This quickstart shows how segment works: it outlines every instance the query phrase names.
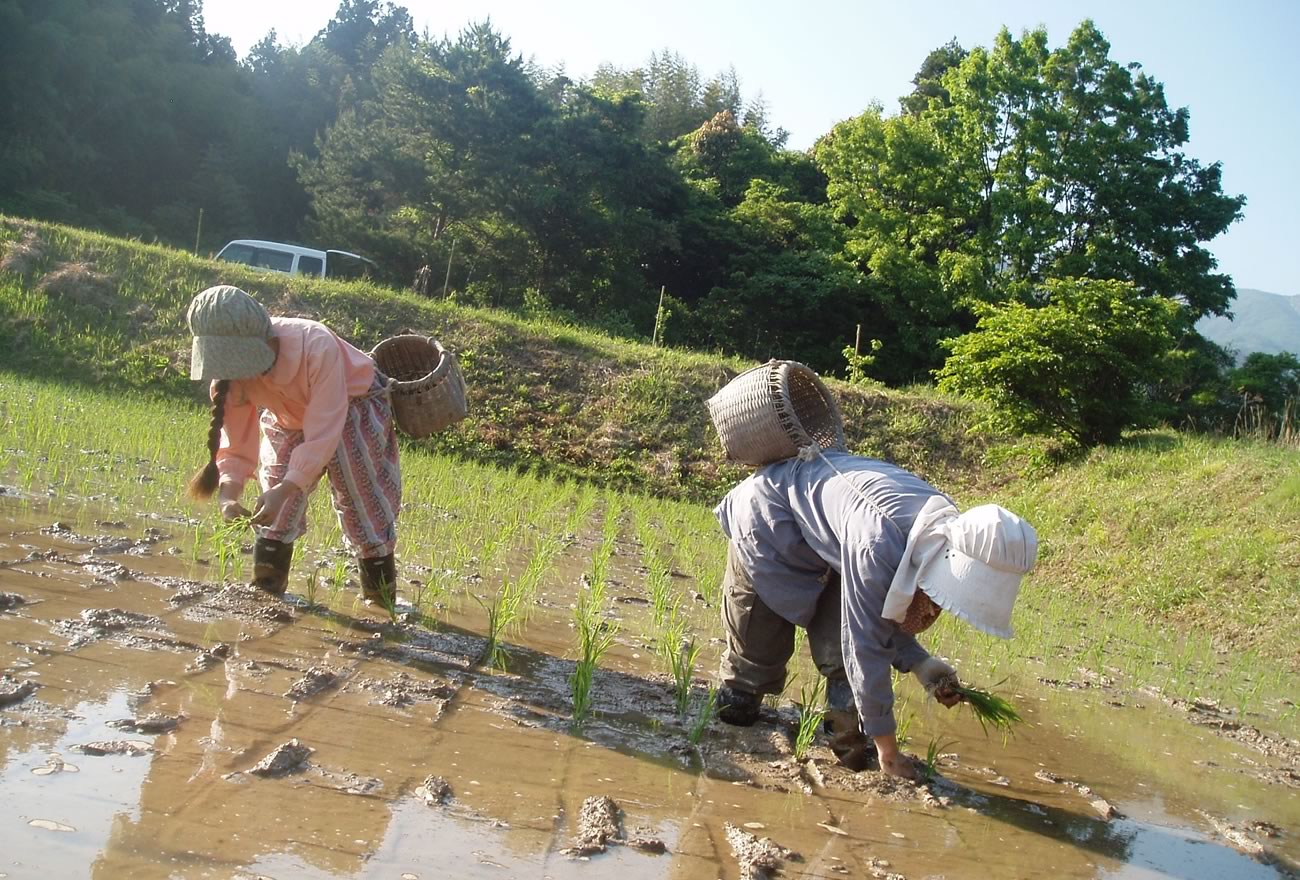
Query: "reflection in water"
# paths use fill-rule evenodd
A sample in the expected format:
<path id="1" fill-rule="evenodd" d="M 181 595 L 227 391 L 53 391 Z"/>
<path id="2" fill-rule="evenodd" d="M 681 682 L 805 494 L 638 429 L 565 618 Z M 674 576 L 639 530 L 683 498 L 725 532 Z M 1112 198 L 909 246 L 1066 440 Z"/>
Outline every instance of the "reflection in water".
<path id="1" fill-rule="evenodd" d="M 1270 877 L 1278 873 L 1192 831 L 1190 788 L 1162 782 L 1163 803 L 1129 768 L 1063 727 L 1064 711 L 1034 721 L 1006 749 L 944 715 L 962 745 L 961 766 L 949 771 L 948 810 L 830 787 L 806 795 L 795 785 L 748 777 L 734 730 L 713 727 L 706 759 L 670 751 L 682 736 L 654 707 L 671 701 L 647 675 L 648 651 L 635 643 L 640 622 L 624 620 L 625 640 L 597 680 L 596 701 L 604 713 L 579 734 L 567 728 L 568 609 L 541 608 L 513 649 L 509 674 L 481 670 L 476 620 L 454 614 L 437 633 L 409 631 L 399 638 L 366 611 L 343 607 L 330 614 L 242 606 L 238 594 L 158 578 L 186 576 L 183 556 L 128 559 L 136 580 L 101 580 L 74 560 L 87 549 L 67 534 L 41 535 L 32 524 L 1 523 L 0 564 L 0 587 L 30 602 L 0 617 L 4 670 L 42 685 L 25 703 L 0 712 L 0 789 L 9 795 L 0 808 L 0 871 L 20 876 L 120 878 L 229 877 L 245 872 L 275 877 L 532 877 L 712 878 L 736 872 L 723 824 L 745 825 L 804 855 L 784 877 L 866 876 L 869 858 L 887 858 L 905 876 Z M 582 800 L 602 793 L 622 805 L 627 826 L 667 842 L 668 856 L 615 847 L 586 864 L 564 857 Z M 73 744 L 126 737 L 106 722 L 149 713 L 184 716 L 174 732 L 128 737 L 152 742 L 154 753 L 139 758 L 76 756 Z M 1178 722 L 1111 714 L 1106 724 L 1132 724 L 1161 738 L 1165 754 L 1195 753 L 1228 764 L 1231 751 Z M 56 622 L 79 619 L 84 609 L 120 609 L 155 617 L 162 627 L 108 629 L 75 649 Z M 1089 781 L 1135 818 L 1103 822 L 1074 791 L 1033 779 L 1042 762 L 1065 777 Z M 306 770 L 283 778 L 258 778 L 245 772 L 278 746 L 294 737 L 314 750 Z M 1295 801 L 1236 779 L 1230 797 L 1271 805 L 1284 828 L 1298 811 Z M 431 774 L 446 778 L 454 795 L 450 805 L 429 807 L 412 793 Z M 298 700 L 286 696 L 311 668 L 324 689 Z M 58 754 L 81 772 L 32 774 Z M 198 649 L 231 645 L 228 657 L 197 665 Z M 61 833 L 27 823 L 45 818 L 77 829 Z"/>

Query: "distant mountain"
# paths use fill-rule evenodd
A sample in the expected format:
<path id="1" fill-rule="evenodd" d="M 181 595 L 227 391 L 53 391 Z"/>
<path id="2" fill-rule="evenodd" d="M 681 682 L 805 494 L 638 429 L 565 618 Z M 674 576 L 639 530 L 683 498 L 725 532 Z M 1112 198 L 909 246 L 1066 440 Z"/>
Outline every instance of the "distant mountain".
<path id="1" fill-rule="evenodd" d="M 1222 317 L 1207 317 L 1197 323 L 1198 331 L 1213 342 L 1236 351 L 1240 360 L 1252 352 L 1274 353 L 1289 352 L 1300 355 L 1300 296 L 1287 296 L 1251 289 L 1238 289 L 1236 299 L 1231 303 L 1232 320 Z"/>

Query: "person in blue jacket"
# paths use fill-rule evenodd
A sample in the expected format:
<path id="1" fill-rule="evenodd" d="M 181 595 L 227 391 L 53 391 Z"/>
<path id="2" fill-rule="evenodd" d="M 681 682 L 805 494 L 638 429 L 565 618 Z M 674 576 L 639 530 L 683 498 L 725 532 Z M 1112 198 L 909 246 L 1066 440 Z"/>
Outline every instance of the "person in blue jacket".
<path id="1" fill-rule="evenodd" d="M 806 627 L 813 660 L 827 680 L 828 724 L 837 756 L 852 769 L 864 769 L 876 761 L 885 773 L 914 778 L 914 766 L 897 745 L 891 670 L 912 674 L 946 707 L 958 703 L 956 670 L 928 653 L 915 637 L 946 611 L 982 631 L 1005 638 L 1011 636 L 1011 613 L 1022 579 L 1036 561 L 1037 539 L 1034 528 L 1014 513 L 991 503 L 960 512 L 947 495 L 899 466 L 838 451 L 811 452 L 763 467 L 730 491 L 714 511 L 730 543 L 722 594 L 726 644 L 720 665 L 719 717 L 728 724 L 751 725 L 759 718 L 762 695 L 782 692 L 797 627 Z"/>

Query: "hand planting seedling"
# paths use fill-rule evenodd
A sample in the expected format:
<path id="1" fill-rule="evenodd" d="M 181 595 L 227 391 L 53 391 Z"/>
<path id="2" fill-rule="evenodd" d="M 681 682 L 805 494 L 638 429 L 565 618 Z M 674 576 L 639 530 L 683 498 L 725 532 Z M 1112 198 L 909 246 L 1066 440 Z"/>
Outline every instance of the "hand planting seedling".
<path id="1" fill-rule="evenodd" d="M 228 572 L 233 572 L 237 578 L 242 572 L 241 546 L 244 534 L 252 528 L 252 517 L 240 516 L 226 521 L 214 532 L 213 539 L 218 565 L 217 582 L 224 582 Z"/>

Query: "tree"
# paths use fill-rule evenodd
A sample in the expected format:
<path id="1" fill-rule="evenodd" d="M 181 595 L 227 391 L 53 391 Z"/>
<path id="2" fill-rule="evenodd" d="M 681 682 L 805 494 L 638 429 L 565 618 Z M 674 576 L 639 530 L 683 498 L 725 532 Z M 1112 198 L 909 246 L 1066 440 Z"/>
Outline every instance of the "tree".
<path id="1" fill-rule="evenodd" d="M 817 369 L 829 370 L 842 366 L 841 347 L 859 309 L 860 276 L 842 256 L 842 232 L 827 205 L 806 203 L 777 183 L 754 178 L 742 201 L 728 215 L 734 226 L 734 240 L 717 283 L 695 307 L 696 321 L 690 331 L 691 340 L 703 346 L 719 347 L 760 359 L 795 355 Z"/>
<path id="2" fill-rule="evenodd" d="M 1295 407 L 1300 396 L 1300 359 L 1290 353 L 1271 354 L 1255 352 L 1247 356 L 1241 366 L 1231 371 L 1229 381 L 1238 396 L 1257 401 L 1272 415 L 1281 415 L 1288 405 Z"/>
<path id="3" fill-rule="evenodd" d="M 913 91 L 899 100 L 905 113 L 916 115 L 928 108 L 931 100 L 936 100 L 942 105 L 946 106 L 950 104 L 950 96 L 942 81 L 945 74 L 951 69 L 959 66 L 968 53 L 960 46 L 955 37 L 947 43 L 931 51 L 912 80 L 914 87 Z"/>
<path id="4" fill-rule="evenodd" d="M 1165 298 L 1144 296 L 1129 282 L 1054 279 L 1037 297 L 1042 305 L 1015 302 L 977 307 L 981 318 L 973 332 L 944 342 L 950 356 L 937 374 L 940 389 L 987 401 L 991 406 L 987 424 L 998 429 L 1059 435 L 1083 446 L 1116 442 L 1126 428 L 1147 424 L 1152 415 L 1143 394 L 1144 383 L 1175 344 L 1170 330 L 1178 320 L 1179 305 Z"/>
<path id="5" fill-rule="evenodd" d="M 975 48 L 956 63 L 957 47 L 945 47 L 927 59 L 936 68 L 948 65 L 938 81 L 949 96 L 929 95 L 909 113 L 886 118 L 879 107 L 838 125 L 816 145 L 816 159 L 829 178 L 828 193 L 848 231 L 847 252 L 876 288 L 888 325 L 877 369 L 893 380 L 937 367 L 942 351 L 933 341 L 969 328 L 976 303 L 1028 302 L 1054 279 L 1087 278 L 1132 282 L 1141 295 L 1181 302 L 1188 324 L 1203 315 L 1224 313 L 1232 296 L 1231 279 L 1214 271 L 1215 260 L 1203 246 L 1239 218 L 1245 198 L 1223 194 L 1219 164 L 1203 165 L 1183 152 L 1189 134 L 1187 109 L 1169 109 L 1161 85 L 1134 65 L 1121 65 L 1109 59 L 1109 45 L 1090 21 L 1084 21 L 1060 49 L 1050 50 L 1045 30 L 1028 31 L 1019 40 L 1003 29 L 991 49 Z M 922 72 L 917 84 L 932 83 Z"/>
<path id="6" fill-rule="evenodd" d="M 957 158 L 973 199 L 960 219 L 981 243 L 991 290 L 1004 294 L 1033 288 L 1048 278 L 1088 277 L 1132 281 L 1143 294 L 1178 299 L 1186 305 L 1191 320 L 1225 312 L 1233 295 L 1231 278 L 1214 272 L 1215 260 L 1203 246 L 1240 217 L 1245 198 L 1222 193 L 1220 164 L 1204 165 L 1182 152 L 1189 138 L 1189 112 L 1167 106 L 1162 85 L 1134 64 L 1122 65 L 1109 58 L 1109 44 L 1091 21 L 1083 21 L 1060 49 L 1048 50 L 1046 30 L 1028 31 L 1017 41 L 1003 28 L 990 51 L 977 48 L 941 79 L 950 94 L 950 105 L 932 104 L 920 117 L 930 119 L 947 153 Z"/>
<path id="7" fill-rule="evenodd" d="M 827 196 L 837 218 L 845 225 L 845 257 L 861 271 L 869 307 L 860 319 L 882 343 L 872 374 L 891 383 L 921 380 L 942 363 L 941 339 L 970 330 L 974 322 L 963 323 L 962 303 L 969 298 L 982 299 L 982 272 L 970 267 L 981 263 L 979 243 L 970 236 L 961 218 L 973 209 L 971 190 L 961 178 L 961 168 L 949 160 L 940 136 L 926 117 L 885 117 L 878 105 L 856 118 L 837 125 L 813 150 L 818 165 L 828 177 Z"/>

